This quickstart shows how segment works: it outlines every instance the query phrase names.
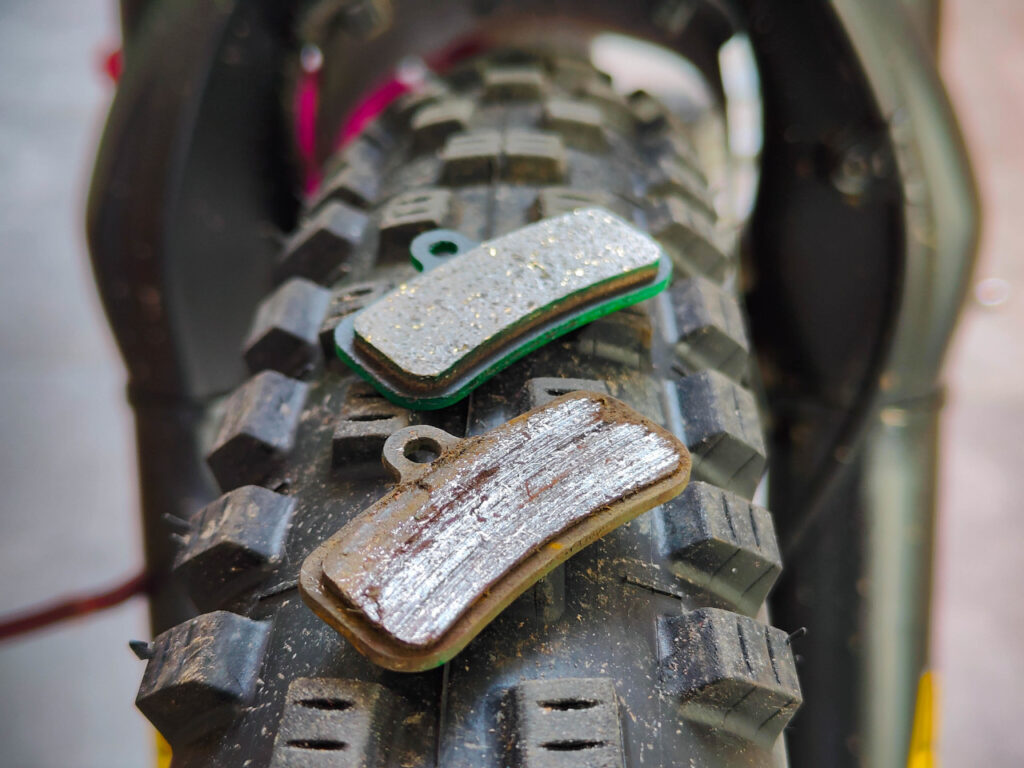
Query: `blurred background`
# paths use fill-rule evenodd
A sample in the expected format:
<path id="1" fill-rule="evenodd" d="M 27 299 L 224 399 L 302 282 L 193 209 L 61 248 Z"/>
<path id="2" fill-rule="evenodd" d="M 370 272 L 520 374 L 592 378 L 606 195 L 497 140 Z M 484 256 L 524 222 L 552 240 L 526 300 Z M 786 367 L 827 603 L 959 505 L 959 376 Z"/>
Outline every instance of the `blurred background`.
<path id="1" fill-rule="evenodd" d="M 85 190 L 113 84 L 104 73 L 104 56 L 118 45 L 114 0 L 0 0 L 0 480 L 0 614 L 9 614 L 58 596 L 114 585 L 142 568 L 131 418 L 124 394 L 124 373 L 92 283 L 83 234 Z M 941 756 L 946 766 L 1024 766 L 1024 729 L 1018 723 L 1024 673 L 1024 503 L 1015 485 L 1024 455 L 1024 137 L 1024 4 L 1018 0 L 945 0 L 941 64 L 975 162 L 983 203 L 984 223 L 978 269 L 948 366 L 949 393 L 943 440 L 933 654 L 941 673 Z M 143 667 L 127 649 L 128 638 L 148 637 L 144 602 L 139 597 L 111 610 L 0 644 L 0 766 L 32 768 L 153 765 L 154 735 L 132 704 Z"/>

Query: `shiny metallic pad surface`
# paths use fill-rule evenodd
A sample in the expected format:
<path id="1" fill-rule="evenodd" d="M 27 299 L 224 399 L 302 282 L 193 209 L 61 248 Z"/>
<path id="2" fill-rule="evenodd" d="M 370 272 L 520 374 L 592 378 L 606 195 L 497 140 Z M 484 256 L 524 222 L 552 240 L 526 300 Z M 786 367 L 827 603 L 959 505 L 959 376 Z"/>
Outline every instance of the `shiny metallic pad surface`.
<path id="1" fill-rule="evenodd" d="M 445 380 L 500 343 L 511 340 L 539 322 L 566 309 L 653 278 L 663 252 L 653 240 L 617 216 L 598 208 L 588 208 L 539 222 L 483 244 L 403 284 L 359 314 L 353 324 L 358 347 L 387 369 L 391 375 L 425 381 Z"/>
<path id="2" fill-rule="evenodd" d="M 301 588 L 306 602 L 376 662 L 393 669 L 421 670 L 452 657 L 516 596 L 575 551 L 651 507 L 677 495 L 689 480 L 690 456 L 680 440 L 610 396 L 579 391 L 559 398 L 482 435 L 461 440 L 429 427 L 411 427 L 407 437 L 396 434 L 385 448 L 385 462 L 401 477 L 397 488 L 352 520 L 307 558 L 302 570 Z M 415 464 L 402 456 L 408 441 L 432 441 L 441 454 L 430 464 Z"/>

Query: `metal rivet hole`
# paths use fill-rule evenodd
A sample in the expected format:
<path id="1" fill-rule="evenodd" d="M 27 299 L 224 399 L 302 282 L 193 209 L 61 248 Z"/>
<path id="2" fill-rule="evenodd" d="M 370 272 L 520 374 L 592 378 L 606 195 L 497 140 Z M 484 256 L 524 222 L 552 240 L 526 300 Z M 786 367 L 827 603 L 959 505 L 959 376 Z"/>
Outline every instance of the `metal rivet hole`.
<path id="1" fill-rule="evenodd" d="M 429 245 L 428 249 L 431 254 L 437 256 L 445 256 L 457 254 L 459 252 L 459 248 L 457 244 L 448 240 L 441 240 Z"/>
<path id="2" fill-rule="evenodd" d="M 417 437 L 407 442 L 403 448 L 403 455 L 412 462 L 423 464 L 431 463 L 440 456 L 442 449 L 440 444 L 434 439 L 427 437 Z"/>

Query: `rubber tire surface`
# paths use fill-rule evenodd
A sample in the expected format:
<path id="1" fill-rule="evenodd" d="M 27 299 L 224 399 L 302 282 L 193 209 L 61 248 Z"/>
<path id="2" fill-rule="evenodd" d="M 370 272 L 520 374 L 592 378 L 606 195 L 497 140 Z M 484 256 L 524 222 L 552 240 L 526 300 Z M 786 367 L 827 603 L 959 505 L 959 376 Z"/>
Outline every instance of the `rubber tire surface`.
<path id="1" fill-rule="evenodd" d="M 396 102 L 332 160 L 324 184 L 280 258 L 280 285 L 259 308 L 244 354 L 254 376 L 229 398 L 208 461 L 226 495 L 196 514 L 177 559 L 177 570 L 203 614 L 154 638 L 137 704 L 173 745 L 173 766 L 491 766 L 545 767 L 778 765 L 786 762 L 779 735 L 801 701 L 786 633 L 762 624 L 765 598 L 781 567 L 770 515 L 750 502 L 766 463 L 756 403 L 746 384 L 750 357 L 741 309 L 723 283 L 735 270 L 731 256 L 718 250 L 710 193 L 682 127 L 647 95 L 619 96 L 601 73 L 578 61 L 543 55 L 491 54 Z M 390 488 L 378 458 L 386 435 L 410 423 L 430 423 L 455 434 L 478 434 L 563 391 L 602 388 L 682 436 L 694 456 L 692 484 L 681 496 L 597 541 L 528 591 L 448 665 L 421 674 L 393 674 L 368 662 L 304 605 L 295 587 L 298 570 L 307 553 Z M 416 413 L 387 403 L 330 354 L 330 331 L 337 320 L 413 274 L 407 245 L 419 231 L 446 226 L 481 241 L 580 205 L 602 204 L 658 237 L 676 264 L 673 286 L 657 298 L 597 321 L 525 357 L 453 407 Z"/>

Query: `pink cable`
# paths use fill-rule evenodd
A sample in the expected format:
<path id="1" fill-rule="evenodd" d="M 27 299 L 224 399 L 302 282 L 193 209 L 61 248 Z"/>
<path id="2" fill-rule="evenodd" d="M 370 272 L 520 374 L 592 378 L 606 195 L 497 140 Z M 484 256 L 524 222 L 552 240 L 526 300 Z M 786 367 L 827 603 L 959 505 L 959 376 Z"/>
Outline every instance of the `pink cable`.
<path id="1" fill-rule="evenodd" d="M 408 91 L 412 90 L 411 86 L 396 78 L 392 78 L 369 94 L 355 109 L 344 123 L 335 142 L 335 149 L 342 147 L 356 137 L 369 122 L 386 109 L 389 104 Z"/>
<path id="2" fill-rule="evenodd" d="M 304 191 L 307 196 L 315 193 L 322 179 L 322 170 L 316 160 L 315 142 L 321 86 L 319 70 L 304 72 L 300 79 L 296 94 L 295 113 L 295 133 L 304 175 Z M 374 89 L 361 101 L 344 121 L 336 137 L 333 149 L 337 150 L 350 142 L 375 118 L 400 96 L 419 87 L 420 83 L 410 83 L 397 76 L 393 76 Z M 480 41 L 472 39 L 459 42 L 430 56 L 426 62 L 429 69 L 436 72 L 443 72 L 462 59 L 479 52 L 483 47 Z"/>
<path id="3" fill-rule="evenodd" d="M 299 81 L 295 97 L 295 134 L 298 153 L 302 162 L 304 178 L 304 192 L 308 195 L 316 191 L 321 179 L 321 170 L 316 162 L 315 147 L 316 126 L 319 103 L 320 77 L 319 71 L 309 72 L 304 71 Z"/>

